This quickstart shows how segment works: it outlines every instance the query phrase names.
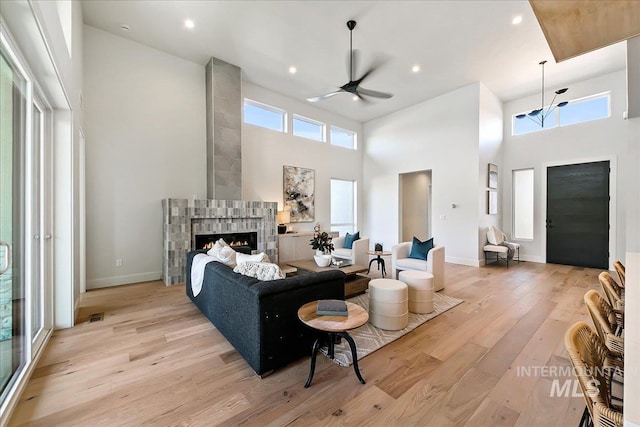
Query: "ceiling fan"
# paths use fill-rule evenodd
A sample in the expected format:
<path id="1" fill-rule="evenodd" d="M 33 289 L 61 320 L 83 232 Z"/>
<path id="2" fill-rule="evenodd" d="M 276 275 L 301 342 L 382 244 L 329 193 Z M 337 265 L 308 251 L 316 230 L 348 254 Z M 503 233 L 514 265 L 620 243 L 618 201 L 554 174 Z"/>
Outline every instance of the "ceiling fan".
<path id="1" fill-rule="evenodd" d="M 340 93 L 350 93 L 354 95 L 354 99 L 359 99 L 363 101 L 368 101 L 363 96 L 386 99 L 391 98 L 393 94 L 366 89 L 359 85 L 377 68 L 373 66 L 358 79 L 355 79 L 354 72 L 354 64 L 356 56 L 352 46 L 352 32 L 356 25 L 356 21 L 350 19 L 346 24 L 350 32 L 349 71 L 349 82 L 340 87 L 338 90 L 316 97 L 307 98 L 307 101 L 312 102 L 317 102 L 334 96 Z"/>

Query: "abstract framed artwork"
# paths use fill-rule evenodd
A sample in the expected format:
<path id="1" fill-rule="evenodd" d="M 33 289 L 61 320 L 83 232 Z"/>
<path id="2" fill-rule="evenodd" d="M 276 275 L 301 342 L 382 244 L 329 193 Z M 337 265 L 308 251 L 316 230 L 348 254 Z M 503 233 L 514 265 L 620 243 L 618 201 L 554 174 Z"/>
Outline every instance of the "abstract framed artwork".
<path id="1" fill-rule="evenodd" d="M 487 213 L 491 215 L 493 214 L 497 214 L 498 212 L 498 192 L 489 190 L 487 192 Z"/>
<path id="2" fill-rule="evenodd" d="M 315 215 L 315 171 L 312 169 L 284 165 L 283 168 L 283 190 L 285 210 L 290 211 L 290 219 L 291 223 L 302 222 L 313 222 Z"/>
<path id="3" fill-rule="evenodd" d="M 494 164 L 489 163 L 488 166 L 488 187 L 492 189 L 497 189 L 498 187 L 498 166 Z"/>

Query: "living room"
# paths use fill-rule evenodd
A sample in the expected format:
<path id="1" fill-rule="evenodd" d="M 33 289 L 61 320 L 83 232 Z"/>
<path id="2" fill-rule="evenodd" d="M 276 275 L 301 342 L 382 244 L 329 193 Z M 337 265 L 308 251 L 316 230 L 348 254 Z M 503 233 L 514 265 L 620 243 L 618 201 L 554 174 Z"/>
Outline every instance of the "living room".
<path id="1" fill-rule="evenodd" d="M 601 64 L 581 78 L 567 81 L 554 68 L 549 51 L 549 75 L 570 88 L 568 100 L 610 92 L 610 118 L 526 135 L 512 135 L 511 116 L 539 105 L 539 55 L 533 54 L 517 68 L 535 88 L 499 98 L 479 79 L 437 92 L 391 112 L 376 110 L 384 101 L 374 101 L 372 106 L 357 106 L 351 115 L 337 113 L 332 108 L 304 101 L 304 97 L 314 95 L 298 78 L 306 73 L 300 64 L 290 83 L 305 96 L 293 97 L 252 82 L 259 79 L 250 73 L 242 83 L 242 98 L 287 111 L 288 130 L 294 114 L 357 133 L 357 148 L 352 150 L 242 123 L 242 200 L 283 202 L 282 175 L 285 164 L 315 170 L 315 221 L 291 225 L 297 231 L 311 231 L 316 222 L 326 229 L 331 228 L 331 178 L 357 181 L 357 230 L 387 249 L 400 241 L 398 174 L 429 169 L 433 178 L 431 231 L 437 242 L 447 247 L 446 260 L 456 278 L 456 266 L 482 267 L 486 228 L 492 225 L 512 231 L 512 171 L 533 167 L 536 174 L 536 200 L 544 200 L 543 173 L 548 166 L 609 159 L 612 171 L 612 202 L 611 259 L 622 259 L 638 250 L 638 141 L 640 137 L 638 118 L 622 119 L 628 108 L 628 72 L 624 63 L 614 62 L 613 69 Z M 57 218 L 74 218 L 69 227 L 78 233 L 83 228 L 77 177 L 85 173 L 86 245 L 84 251 L 76 233 L 69 233 L 72 244 L 59 250 L 55 258 L 72 260 L 62 268 L 55 264 L 56 283 L 68 285 L 55 308 L 55 325 L 60 328 L 74 325 L 74 309 L 85 297 L 85 290 L 159 280 L 162 267 L 162 200 L 166 198 L 205 199 L 207 194 L 205 64 L 209 58 L 190 60 L 135 41 L 136 24 L 111 20 L 109 32 L 93 22 L 108 4 L 96 2 L 96 7 L 73 1 L 73 59 L 63 58 L 65 40 L 56 24 L 57 12 L 41 2 L 33 2 L 34 13 L 42 23 L 72 108 L 74 144 L 72 152 L 68 199 L 75 202 L 55 213 Z M 336 48 L 312 60 L 309 65 L 339 56 L 336 84 L 345 78 L 346 31 L 342 15 L 313 28 L 313 36 L 334 38 Z M 545 263 L 544 227 L 536 227 L 534 238 L 520 243 L 522 261 Z M 497 215 L 486 214 L 488 163 L 499 166 L 499 207 Z M 528 27 L 544 42 L 544 38 L 528 2 L 517 2 L 508 8 L 495 10 L 511 26 L 512 10 L 520 8 Z M 201 25 L 195 14 L 196 30 L 178 37 L 169 50 L 187 50 L 202 43 L 197 32 Z M 364 57 L 372 47 L 360 48 L 377 27 L 363 18 L 353 36 Z M 429 80 L 429 63 L 423 63 L 421 73 L 414 74 L 408 69 L 396 78 L 417 86 Z M 286 73 L 297 57 L 315 55 L 311 49 L 291 55 L 291 62 L 270 73 Z M 624 43 L 611 47 L 617 60 L 627 57 Z M 395 7 L 387 4 L 376 9 L 374 23 Z M 255 32 L 251 42 L 274 42 L 271 35 Z M 544 223 L 543 204 L 536 205 L 535 224 Z M 267 3 L 251 7 L 258 18 L 270 7 Z M 274 65 L 258 48 L 245 52 Z M 580 69 L 587 59 L 577 58 L 566 62 Z M 359 4 L 350 4 L 354 16 L 365 13 Z M 321 92 L 327 79 L 311 78 Z M 252 20 L 248 17 L 242 26 L 250 33 Z M 15 21 L 2 14 L 13 33 Z M 247 4 L 239 4 L 236 13 L 246 13 Z M 58 173 L 65 167 L 56 162 Z M 425 49 L 424 41 L 415 49 Z M 323 14 L 336 14 L 323 8 Z"/>

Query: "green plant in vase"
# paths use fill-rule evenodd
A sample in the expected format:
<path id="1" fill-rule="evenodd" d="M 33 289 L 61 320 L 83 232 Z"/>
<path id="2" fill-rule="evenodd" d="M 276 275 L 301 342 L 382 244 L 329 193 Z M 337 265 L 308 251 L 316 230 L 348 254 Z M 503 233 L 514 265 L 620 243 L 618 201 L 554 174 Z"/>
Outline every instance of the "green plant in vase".
<path id="1" fill-rule="evenodd" d="M 323 232 L 316 230 L 313 237 L 310 241 L 311 248 L 317 251 L 314 257 L 316 264 L 321 267 L 327 267 L 331 262 L 332 258 L 330 253 L 334 250 L 334 246 L 332 242 L 332 238 L 327 232 Z"/>

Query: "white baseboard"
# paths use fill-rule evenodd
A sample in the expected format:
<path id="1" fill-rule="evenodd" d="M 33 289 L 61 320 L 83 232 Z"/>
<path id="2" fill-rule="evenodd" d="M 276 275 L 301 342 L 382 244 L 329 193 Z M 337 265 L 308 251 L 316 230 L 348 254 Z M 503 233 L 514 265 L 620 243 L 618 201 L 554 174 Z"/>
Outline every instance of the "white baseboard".
<path id="1" fill-rule="evenodd" d="M 479 260 L 469 259 L 464 258 L 452 257 L 445 256 L 445 262 L 450 263 L 469 266 L 474 267 L 478 267 L 481 265 L 480 264 Z"/>
<path id="2" fill-rule="evenodd" d="M 160 280 L 162 276 L 162 272 L 146 272 L 148 273 L 143 273 L 95 279 L 91 279 L 87 280 L 87 289 L 95 289 L 114 286 L 143 282 L 149 281 Z"/>

